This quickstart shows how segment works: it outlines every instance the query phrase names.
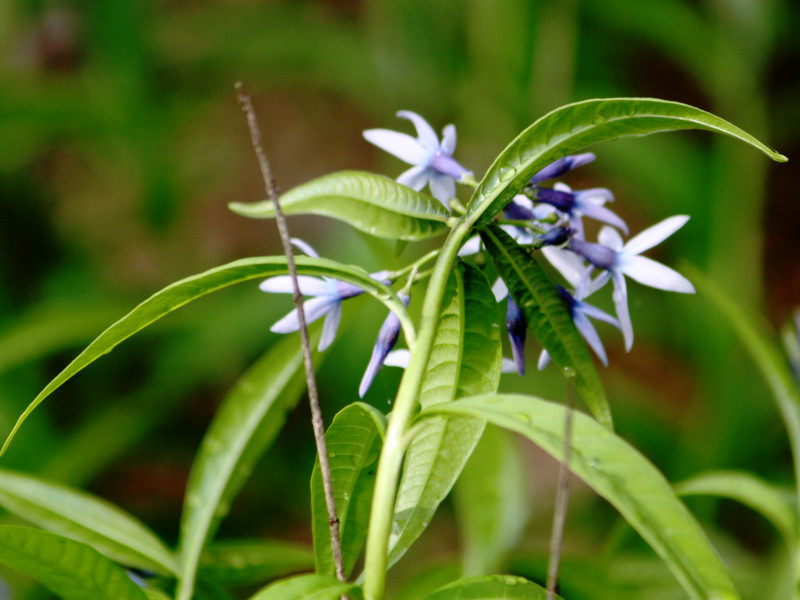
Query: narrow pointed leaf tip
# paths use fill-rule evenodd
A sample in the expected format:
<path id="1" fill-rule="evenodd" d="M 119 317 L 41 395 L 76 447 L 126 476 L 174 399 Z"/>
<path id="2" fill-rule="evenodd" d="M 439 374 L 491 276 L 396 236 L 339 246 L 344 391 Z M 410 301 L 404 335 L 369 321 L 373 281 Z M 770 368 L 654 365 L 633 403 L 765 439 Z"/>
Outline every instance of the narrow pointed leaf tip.
<path id="1" fill-rule="evenodd" d="M 342 171 L 318 178 L 296 187 L 283 194 L 280 199 L 281 210 L 287 215 L 304 214 L 316 214 L 341 220 L 360 230 L 375 236 L 397 240 L 421 240 L 444 233 L 448 228 L 446 222 L 450 215 L 440 202 L 433 198 L 383 176 L 358 171 Z M 275 218 L 275 206 L 270 200 L 256 203 L 231 203 L 229 207 L 234 213 L 251 218 Z"/>
<path id="2" fill-rule="evenodd" d="M 751 135 L 715 115 L 682 103 L 646 98 L 614 98 L 588 100 L 563 106 L 542 117 L 525 130 L 502 151 L 481 181 L 468 206 L 469 223 L 485 223 L 504 207 L 537 173 L 555 161 L 567 155 L 574 154 L 589 146 L 619 138 L 646 135 L 657 132 L 698 129 L 729 135 L 753 146 L 777 162 L 787 162 L 787 158 L 771 149 Z"/>

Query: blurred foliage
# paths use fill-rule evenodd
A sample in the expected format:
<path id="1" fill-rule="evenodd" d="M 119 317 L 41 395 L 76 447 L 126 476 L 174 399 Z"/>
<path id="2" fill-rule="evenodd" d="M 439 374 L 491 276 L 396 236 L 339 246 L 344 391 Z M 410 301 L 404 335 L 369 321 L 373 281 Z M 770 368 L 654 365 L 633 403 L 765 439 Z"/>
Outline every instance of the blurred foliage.
<path id="1" fill-rule="evenodd" d="M 86 0 L 19 0 L 0 4 L 0 414 L 3 432 L 41 388 L 97 333 L 149 294 L 175 280 L 236 258 L 280 253 L 273 224 L 242 219 L 227 212 L 228 201 L 255 201 L 264 195 L 242 117 L 234 99 L 233 82 L 243 80 L 256 100 L 277 179 L 283 190 L 336 169 L 359 168 L 398 174 L 400 163 L 379 156 L 359 135 L 366 126 L 396 127 L 395 110 L 412 109 L 440 126 L 453 121 L 460 132 L 458 159 L 478 174 L 515 133 L 550 109 L 572 100 L 615 95 L 655 96 L 710 109 L 794 158 L 800 155 L 799 5 L 788 0 L 461 0 L 102 2 Z M 46 402 L 14 443 L 2 465 L 87 487 L 138 515 L 172 543 L 191 459 L 219 401 L 240 373 L 276 340 L 267 328 L 290 305 L 266 298 L 253 286 L 240 286 L 172 316 L 141 339 L 124 344 Z M 740 304 L 780 324 L 800 301 L 800 210 L 794 196 L 799 183 L 793 163 L 783 167 L 730 140 L 682 134 L 607 144 L 576 187 L 608 186 L 615 191 L 620 214 L 637 230 L 672 213 L 692 214 L 687 232 L 670 243 L 670 252 L 702 268 Z M 631 308 L 638 335 L 633 353 L 624 355 L 621 338 L 608 342 L 611 367 L 603 374 L 620 431 L 675 481 L 710 467 L 751 470 L 776 483 L 791 478 L 788 444 L 765 387 L 710 304 L 699 298 L 671 297 L 636 288 Z M 222 534 L 275 535 L 304 542 L 310 540 L 308 484 L 315 450 L 302 403 L 223 525 Z M 691 503 L 717 538 L 746 583 L 768 575 L 785 559 L 779 540 L 752 514 L 706 500 Z M 362 326 L 344 332 L 319 375 L 328 418 L 353 398 L 383 309 L 358 299 Z M 370 267 L 392 268 L 393 248 L 328 220 L 291 221 L 293 234 L 312 241 L 322 255 Z M 615 517 L 602 502 L 577 494 L 566 550 L 576 566 L 613 531 Z M 549 496 L 537 493 L 519 572 L 534 576 L 548 532 Z M 506 380 L 503 387 L 559 399 L 564 384 L 551 374 Z M 651 555 L 637 553 L 605 578 L 623 590 L 649 573 L 634 566 Z M 445 536 L 427 533 L 415 553 L 452 553 L 455 533 L 444 517 Z M 383 372 L 368 398 L 383 410 L 398 375 Z M 535 485 L 548 489 L 550 462 L 533 465 Z M 11 572 L 7 580 L 20 591 L 28 585 Z M 642 550 L 637 541 L 627 541 L 626 553 Z M 407 574 L 414 559 L 405 559 L 397 569 Z"/>

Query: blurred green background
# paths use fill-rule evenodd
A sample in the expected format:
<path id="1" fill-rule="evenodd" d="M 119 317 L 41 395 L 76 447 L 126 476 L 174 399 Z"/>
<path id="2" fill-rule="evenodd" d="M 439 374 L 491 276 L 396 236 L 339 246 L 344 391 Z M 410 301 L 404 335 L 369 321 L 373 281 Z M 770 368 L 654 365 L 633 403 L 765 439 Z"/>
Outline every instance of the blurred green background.
<path id="1" fill-rule="evenodd" d="M 243 80 L 255 101 L 279 186 L 284 189 L 337 169 L 369 169 L 396 176 L 404 167 L 362 140 L 364 128 L 409 129 L 393 115 L 400 108 L 420 112 L 439 130 L 450 121 L 459 129 L 458 161 L 479 174 L 521 129 L 560 104 L 592 97 L 651 96 L 689 103 L 716 113 L 767 142 L 794 161 L 800 154 L 800 4 L 786 0 L 385 0 L 119 2 L 6 0 L 0 6 L 0 429 L 5 433 L 29 401 L 93 336 L 154 291 L 178 279 L 237 258 L 280 253 L 275 224 L 238 218 L 225 208 L 229 201 L 260 201 L 264 191 L 232 84 Z M 174 544 L 187 469 L 218 402 L 240 373 L 277 339 L 268 326 L 290 309 L 289 299 L 265 295 L 246 284 L 199 301 L 118 348 L 56 393 L 30 418 L 1 464 L 87 488 L 135 513 Z M 620 141 L 594 149 L 599 160 L 568 177 L 573 188 L 610 187 L 633 234 L 672 214 L 691 214 L 690 224 L 651 255 L 674 266 L 681 258 L 703 269 L 741 304 L 779 326 L 800 303 L 800 206 L 795 199 L 800 180 L 794 162 L 778 166 L 741 143 L 697 132 Z M 601 330 L 612 365 L 602 373 L 621 431 L 674 481 L 709 468 L 746 468 L 778 483 L 791 477 L 786 434 L 759 375 L 708 301 L 663 293 L 633 284 L 630 298 L 637 343 L 627 355 L 617 331 Z M 315 453 L 303 402 L 224 522 L 222 535 L 256 534 L 308 541 L 308 480 Z M 354 397 L 384 310 L 361 298 L 346 307 L 352 313 L 319 374 L 327 420 Z M 769 572 L 783 559 L 776 535 L 759 516 L 727 502 L 693 502 L 697 512 L 748 581 Z M 401 264 L 424 249 L 412 243 L 398 259 L 392 245 L 320 218 L 290 219 L 292 233 L 311 242 L 322 255 L 375 270 Z M 548 537 L 553 465 L 527 447 L 532 482 L 531 521 L 515 567 L 535 577 Z M 567 556 L 590 555 L 619 532 L 613 510 L 589 493 L 577 493 L 567 528 Z M 458 546 L 447 507 L 415 552 L 453 558 Z M 532 368 L 525 379 L 509 378 L 504 387 L 560 399 L 564 382 Z M 386 368 L 366 398 L 385 411 L 400 374 Z M 670 594 L 675 585 L 656 568 L 652 578 Z M 640 548 L 622 533 L 619 545 L 637 556 Z M 419 569 L 413 557 L 397 566 L 401 573 Z M 637 567 L 618 577 L 642 578 L 648 569 Z M 539 351 L 530 344 L 530 363 Z"/>

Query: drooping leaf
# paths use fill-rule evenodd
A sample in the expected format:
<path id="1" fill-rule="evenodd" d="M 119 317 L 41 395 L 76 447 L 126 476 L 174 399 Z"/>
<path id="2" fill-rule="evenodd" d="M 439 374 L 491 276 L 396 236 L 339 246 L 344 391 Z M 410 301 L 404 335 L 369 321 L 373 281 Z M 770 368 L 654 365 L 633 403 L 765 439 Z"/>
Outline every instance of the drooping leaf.
<path id="1" fill-rule="evenodd" d="M 681 103 L 645 98 L 614 98 L 588 100 L 563 106 L 542 117 L 525 130 L 504 149 L 481 180 L 468 205 L 468 219 L 470 223 L 486 223 L 512 199 L 534 174 L 558 158 L 599 143 L 625 137 L 645 135 L 658 132 L 691 129 L 700 129 L 729 135 L 750 144 L 778 162 L 786 162 L 785 157 L 773 151 L 750 135 L 726 121 L 707 112 Z"/>
<path id="2" fill-rule="evenodd" d="M 570 469 L 616 508 L 661 557 L 691 597 L 700 600 L 736 599 L 738 595 L 722 562 L 695 519 L 678 498 L 662 474 L 638 451 L 611 431 L 586 415 L 574 411 L 573 419 Z M 485 419 L 496 425 L 524 435 L 558 460 L 563 460 L 566 409 L 563 405 L 524 395 L 485 395 L 432 406 L 424 409 L 422 415 L 440 416 L 461 415 Z"/>
<path id="3" fill-rule="evenodd" d="M 495 391 L 499 383 L 502 355 L 497 305 L 487 280 L 480 270 L 471 265 L 461 264 L 453 272 L 448 282 L 432 351 L 421 387 L 420 400 L 422 406 L 451 402 L 456 397 Z M 389 542 L 389 565 L 395 563 L 426 528 L 440 503 L 450 491 L 483 432 L 484 424 L 480 419 L 446 418 L 426 425 L 413 440 L 406 453 L 403 472 L 396 499 L 394 521 Z"/>
<path id="4" fill-rule="evenodd" d="M 314 569 L 314 556 L 312 548 L 280 540 L 257 539 L 227 540 L 210 544 L 202 556 L 199 575 L 204 578 L 225 586 L 246 585 L 261 583 L 297 572 L 308 571 Z"/>
<path id="5" fill-rule="evenodd" d="M 43 584 L 55 594 L 66 600 L 146 600 L 146 594 L 127 575 L 124 570 L 87 545 L 46 531 L 24 527 L 0 525 L 0 562 L 24 573 Z"/>
<path id="6" fill-rule="evenodd" d="M 90 546 L 114 560 L 128 566 L 151 570 L 163 574 L 175 574 L 177 570 L 175 557 L 152 531 L 132 516 L 119 508 L 99 498 L 78 490 L 26 474 L 0 469 L 0 506 L 12 513 L 39 526 L 84 543 Z"/>
<path id="7" fill-rule="evenodd" d="M 480 441 L 472 454 L 455 486 L 455 498 L 456 514 L 463 551 L 463 574 L 468 576 L 496 573 L 501 569 L 505 555 L 517 542 L 525 526 L 530 509 L 529 476 L 518 445 L 508 432 L 490 425 L 486 428 Z"/>
<path id="8" fill-rule="evenodd" d="M 240 282 L 283 274 L 287 272 L 285 257 L 260 257 L 239 260 L 174 283 L 153 295 L 104 331 L 39 393 L 19 418 L 0 451 L 0 455 L 5 452 L 18 429 L 36 407 L 49 395 L 78 372 L 123 341 L 172 311 L 204 295 Z M 413 326 L 408 317 L 404 304 L 386 286 L 374 280 L 360 267 L 345 265 L 330 260 L 299 256 L 295 259 L 300 275 L 325 276 L 357 285 L 383 303 L 400 317 L 406 336 L 413 338 Z"/>
<path id="9" fill-rule="evenodd" d="M 571 316 L 556 287 L 533 256 L 519 245 L 504 231 L 498 227 L 490 226 L 481 231 L 481 238 L 498 271 L 508 287 L 509 292 L 525 316 L 528 327 L 552 357 L 553 361 L 568 376 L 577 375 L 577 390 L 597 420 L 610 428 L 613 424 L 610 407 L 603 387 L 587 347 L 576 328 Z"/>
<path id="10" fill-rule="evenodd" d="M 676 492 L 681 496 L 694 495 L 709 495 L 722 497 L 738 501 L 758 512 L 772 523 L 780 532 L 790 547 L 794 545 L 797 538 L 798 526 L 797 508 L 791 495 L 787 495 L 785 491 L 748 472 L 730 471 L 714 471 L 702 473 L 675 485 Z"/>
<path id="11" fill-rule="evenodd" d="M 752 358 L 764 378 L 772 393 L 787 428 L 794 458 L 795 480 L 798 487 L 798 502 L 800 502 L 800 385 L 794 377 L 777 343 L 772 337 L 769 326 L 748 314 L 725 293 L 697 269 L 686 268 L 701 295 L 709 299 L 729 321 L 742 344 Z"/>
<path id="12" fill-rule="evenodd" d="M 442 204 L 430 196 L 423 194 L 383 176 L 358 171 L 343 171 L 321 177 L 296 187 L 282 195 L 279 200 L 282 211 L 287 215 L 300 214 L 315 214 L 336 218 L 372 235 L 397 240 L 418 240 L 442 234 L 448 229 L 447 220 L 450 216 Z M 243 216 L 255 218 L 275 218 L 275 209 L 271 200 L 252 204 L 234 203 L 229 205 L 232 211 Z"/>
<path id="13" fill-rule="evenodd" d="M 179 552 L 180 574 L 177 598 L 188 600 L 191 596 L 195 575 L 205 546 L 213 535 L 220 521 L 226 514 L 234 497 L 248 477 L 257 461 L 270 445 L 280 430 L 289 411 L 294 408 L 305 387 L 302 353 L 299 337 L 290 336 L 281 340 L 245 373 L 226 397 L 216 414 L 205 436 L 190 473 L 181 521 L 180 548 Z M 314 348 L 321 334 L 321 326 L 315 323 L 309 330 L 310 342 Z"/>
<path id="14" fill-rule="evenodd" d="M 326 438 L 337 517 L 340 522 L 340 532 L 345 576 L 349 576 L 366 540 L 377 463 L 386 426 L 386 417 L 372 406 L 359 402 L 346 407 L 335 416 L 326 433 Z M 314 547 L 317 573 L 334 575 L 335 568 L 331 546 L 329 520 L 318 459 L 311 477 L 311 498 Z"/>
<path id="15" fill-rule="evenodd" d="M 270 585 L 253 595 L 249 600 L 338 600 L 341 596 L 346 594 L 353 600 L 359 600 L 362 596 L 356 584 L 339 582 L 334 576 L 317 574 L 297 576 L 281 580 Z"/>
<path id="16" fill-rule="evenodd" d="M 547 592 L 544 588 L 524 578 L 508 575 L 483 575 L 461 579 L 450 584 L 425 597 L 426 600 L 548 600 Z"/>

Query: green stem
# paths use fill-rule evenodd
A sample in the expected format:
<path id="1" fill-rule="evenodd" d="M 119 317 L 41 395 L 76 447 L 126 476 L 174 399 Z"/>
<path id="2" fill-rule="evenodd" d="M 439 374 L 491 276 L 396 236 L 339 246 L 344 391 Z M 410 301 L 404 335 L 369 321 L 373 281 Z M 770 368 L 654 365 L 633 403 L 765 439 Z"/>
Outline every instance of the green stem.
<path id="1" fill-rule="evenodd" d="M 387 430 L 378 465 L 366 548 L 364 594 L 365 600 L 383 600 L 385 596 L 388 545 L 401 466 L 407 443 L 406 436 L 416 411 L 421 384 L 433 346 L 434 337 L 447 281 L 460 246 L 470 230 L 470 224 L 461 218 L 446 240 L 433 270 L 422 308 L 418 338 L 411 354 L 410 362 L 401 381 Z"/>

